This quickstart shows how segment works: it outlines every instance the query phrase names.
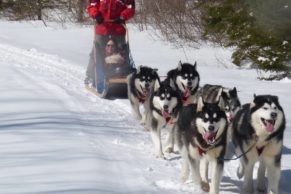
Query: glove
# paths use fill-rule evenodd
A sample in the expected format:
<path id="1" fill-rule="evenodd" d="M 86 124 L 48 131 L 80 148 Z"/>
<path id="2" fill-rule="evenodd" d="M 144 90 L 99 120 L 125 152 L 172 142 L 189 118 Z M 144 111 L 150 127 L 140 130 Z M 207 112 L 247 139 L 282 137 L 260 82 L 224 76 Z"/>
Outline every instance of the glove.
<path id="1" fill-rule="evenodd" d="M 119 17 L 115 19 L 114 19 L 112 23 L 119 24 L 125 24 L 125 21 L 123 17 Z"/>
<path id="2" fill-rule="evenodd" d="M 99 24 L 103 23 L 104 19 L 101 14 L 98 14 L 95 19 L 97 20 L 95 21 Z"/>

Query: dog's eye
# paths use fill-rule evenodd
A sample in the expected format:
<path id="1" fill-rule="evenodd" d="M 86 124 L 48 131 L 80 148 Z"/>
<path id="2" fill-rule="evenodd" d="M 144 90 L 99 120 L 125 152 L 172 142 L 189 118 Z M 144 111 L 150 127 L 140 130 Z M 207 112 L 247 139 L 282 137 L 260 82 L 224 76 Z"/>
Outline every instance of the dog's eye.
<path id="1" fill-rule="evenodd" d="M 213 115 L 214 120 L 216 117 L 217 119 L 217 114 L 215 112 Z"/>
<path id="2" fill-rule="evenodd" d="M 205 114 L 205 118 L 208 119 L 209 117 L 209 115 L 207 114 Z"/>
<path id="3" fill-rule="evenodd" d="M 151 82 L 151 77 L 150 76 L 147 78 L 149 82 L 150 80 Z"/>
<path id="4" fill-rule="evenodd" d="M 264 110 L 268 110 L 268 108 L 267 107 L 263 107 Z"/>
<path id="5" fill-rule="evenodd" d="M 171 96 L 170 94 L 167 94 L 167 99 L 170 100 Z"/>
<path id="6" fill-rule="evenodd" d="M 193 74 L 191 72 L 190 77 L 191 78 L 193 78 Z"/>
<path id="7" fill-rule="evenodd" d="M 160 98 L 163 100 L 165 98 L 165 94 L 163 94 L 165 93 L 161 94 Z"/>

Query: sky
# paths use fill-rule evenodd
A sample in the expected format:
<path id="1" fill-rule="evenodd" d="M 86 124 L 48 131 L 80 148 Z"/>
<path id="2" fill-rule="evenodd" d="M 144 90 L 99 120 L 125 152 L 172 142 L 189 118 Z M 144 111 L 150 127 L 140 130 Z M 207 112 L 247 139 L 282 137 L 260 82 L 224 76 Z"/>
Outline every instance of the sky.
<path id="1" fill-rule="evenodd" d="M 155 158 L 149 132 L 145 131 L 133 117 L 129 103 L 126 99 L 109 100 L 101 99 L 85 90 L 83 84 L 88 57 L 92 46 L 93 31 L 91 26 L 66 25 L 65 29 L 56 24 L 50 22 L 47 28 L 41 22 L 9 22 L 0 20 L 0 141 L 0 194 L 52 194 L 139 193 L 165 193 L 174 194 L 195 193 L 199 194 L 203 192 L 189 180 L 185 183 L 180 182 L 181 158 L 178 153 L 166 154 L 166 160 Z M 259 81 L 257 70 L 245 68 L 238 68 L 231 63 L 231 49 L 225 49 L 204 44 L 198 49 L 189 48 L 179 49 L 153 38 L 147 31 L 140 32 L 135 26 L 129 25 L 130 48 L 136 65 L 146 65 L 158 69 L 159 76 L 165 76 L 168 71 L 176 67 L 179 61 L 193 63 L 197 60 L 197 67 L 201 80 L 200 85 L 209 84 L 219 84 L 230 88 L 234 87 L 238 88 L 240 100 L 243 104 L 251 102 L 254 94 L 268 94 L 277 95 L 286 115 L 287 125 L 284 136 L 284 145 L 282 161 L 280 189 L 282 194 L 291 193 L 291 186 L 288 182 L 291 178 L 291 124 L 290 120 L 291 110 L 291 102 L 290 93 L 291 80 L 286 79 L 279 81 Z M 237 160 L 225 163 L 224 175 L 220 187 L 220 194 L 241 193 L 242 180 L 236 177 Z M 163 140 L 166 135 L 168 129 L 163 129 Z"/>

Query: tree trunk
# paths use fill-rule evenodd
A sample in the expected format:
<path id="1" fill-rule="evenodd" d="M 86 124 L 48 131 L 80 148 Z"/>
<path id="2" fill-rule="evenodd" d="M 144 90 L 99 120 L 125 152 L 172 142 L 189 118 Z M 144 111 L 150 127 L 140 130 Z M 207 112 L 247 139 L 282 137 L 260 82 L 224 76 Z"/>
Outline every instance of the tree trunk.
<path id="1" fill-rule="evenodd" d="M 84 9 L 85 1 L 83 0 L 78 0 L 78 17 L 77 15 L 78 19 L 77 17 L 78 22 L 83 22 L 84 20 Z"/>
<path id="2" fill-rule="evenodd" d="M 42 9 L 43 7 L 42 0 L 38 0 L 37 11 L 37 18 L 38 20 L 42 20 Z"/>

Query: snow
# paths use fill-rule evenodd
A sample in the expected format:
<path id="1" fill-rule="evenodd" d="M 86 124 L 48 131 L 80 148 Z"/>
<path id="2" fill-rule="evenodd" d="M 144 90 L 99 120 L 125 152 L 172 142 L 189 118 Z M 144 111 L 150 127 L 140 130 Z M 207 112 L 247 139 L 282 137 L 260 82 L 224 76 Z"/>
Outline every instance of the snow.
<path id="1" fill-rule="evenodd" d="M 87 62 L 93 39 L 92 28 L 70 25 L 63 29 L 51 23 L 46 29 L 41 22 L 12 22 L 0 21 L 0 116 L 0 193 L 7 194 L 31 193 L 42 194 L 60 194 L 133 193 L 192 193 L 199 194 L 203 192 L 189 180 L 184 184 L 180 183 L 179 176 L 181 168 L 181 157 L 177 154 L 168 154 L 165 160 L 155 159 L 149 133 L 145 131 L 132 116 L 128 100 L 107 100 L 101 99 L 87 92 L 83 87 L 83 81 Z M 254 93 L 259 94 L 272 94 L 278 96 L 287 118 L 287 124 L 284 140 L 280 189 L 282 194 L 291 193 L 291 186 L 289 182 L 291 177 L 291 136 L 290 127 L 291 103 L 290 92 L 291 81 L 287 79 L 270 82 L 257 80 L 257 71 L 249 69 L 239 69 L 230 63 L 231 50 L 204 45 L 199 49 L 177 49 L 168 44 L 153 39 L 145 32 L 140 32 L 133 26 L 129 24 L 130 44 L 133 56 L 137 65 L 146 65 L 158 68 L 160 76 L 165 76 L 168 70 L 175 67 L 180 60 L 193 63 L 197 61 L 202 85 L 207 83 L 223 85 L 227 87 L 237 87 L 241 101 L 246 104 L 251 101 Z M 237 194 L 241 192 L 242 181 L 236 177 L 237 160 L 225 163 L 224 175 L 220 188 L 222 194 Z"/>

